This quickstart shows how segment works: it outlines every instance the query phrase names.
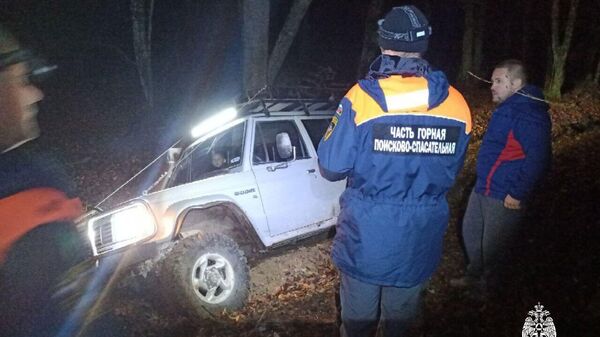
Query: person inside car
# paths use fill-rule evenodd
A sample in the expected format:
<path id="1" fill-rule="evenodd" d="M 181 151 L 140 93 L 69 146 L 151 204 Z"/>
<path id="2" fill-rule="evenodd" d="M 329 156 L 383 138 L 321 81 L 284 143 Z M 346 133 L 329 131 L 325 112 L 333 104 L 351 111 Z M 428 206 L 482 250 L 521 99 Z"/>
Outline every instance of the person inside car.
<path id="1" fill-rule="evenodd" d="M 213 168 L 213 170 L 223 169 L 227 167 L 226 163 L 227 163 L 225 156 L 221 151 L 213 151 L 211 154 L 211 164 Z"/>

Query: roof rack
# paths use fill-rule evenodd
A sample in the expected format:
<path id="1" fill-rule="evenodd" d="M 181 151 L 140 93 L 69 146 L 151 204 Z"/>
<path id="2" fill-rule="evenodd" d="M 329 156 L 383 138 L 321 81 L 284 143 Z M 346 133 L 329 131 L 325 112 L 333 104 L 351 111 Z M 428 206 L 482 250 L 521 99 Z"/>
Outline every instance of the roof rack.
<path id="1" fill-rule="evenodd" d="M 242 114 L 264 113 L 266 116 L 270 116 L 272 112 L 286 112 L 303 111 L 306 115 L 310 115 L 315 112 L 320 111 L 335 110 L 340 100 L 347 90 L 344 88 L 325 88 L 303 87 L 266 87 L 251 95 L 246 95 L 246 102 L 241 102 L 238 106 L 238 111 Z"/>

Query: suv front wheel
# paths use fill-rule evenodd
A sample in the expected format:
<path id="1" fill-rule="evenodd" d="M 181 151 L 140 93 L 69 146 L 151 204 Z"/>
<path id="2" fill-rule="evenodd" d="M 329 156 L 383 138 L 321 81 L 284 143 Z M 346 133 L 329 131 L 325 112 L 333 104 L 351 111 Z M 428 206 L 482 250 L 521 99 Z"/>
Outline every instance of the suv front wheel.
<path id="1" fill-rule="evenodd" d="M 241 308 L 247 299 L 249 290 L 249 272 L 246 257 L 235 241 L 226 235 L 210 233 L 195 235 L 184 239 L 175 246 L 166 267 L 171 268 L 170 275 L 172 279 L 171 288 L 178 304 L 200 316 L 206 316 L 207 312 L 212 316 L 221 312 L 225 309 L 232 310 Z"/>

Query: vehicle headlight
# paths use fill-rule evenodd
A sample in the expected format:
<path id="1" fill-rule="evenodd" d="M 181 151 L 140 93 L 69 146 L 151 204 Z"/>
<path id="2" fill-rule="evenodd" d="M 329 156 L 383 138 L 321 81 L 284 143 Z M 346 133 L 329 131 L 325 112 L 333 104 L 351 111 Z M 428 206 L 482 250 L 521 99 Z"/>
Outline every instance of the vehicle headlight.
<path id="1" fill-rule="evenodd" d="M 139 203 L 135 203 L 92 218 L 88 222 L 88 235 L 96 255 L 128 245 L 145 239 L 153 235 L 156 230 L 156 223 L 154 218 L 150 211 L 145 204 Z"/>

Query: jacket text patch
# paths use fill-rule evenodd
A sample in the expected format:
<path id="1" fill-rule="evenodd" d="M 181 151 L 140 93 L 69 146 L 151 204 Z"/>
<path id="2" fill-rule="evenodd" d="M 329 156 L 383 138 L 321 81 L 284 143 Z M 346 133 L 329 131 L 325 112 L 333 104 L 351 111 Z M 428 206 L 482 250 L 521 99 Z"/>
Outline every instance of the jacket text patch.
<path id="1" fill-rule="evenodd" d="M 431 126 L 405 125 L 383 124 L 379 123 L 373 126 L 373 152 L 397 154 L 440 155 L 454 155 L 456 151 L 457 142 L 459 138 L 460 127 L 450 126 Z"/>

